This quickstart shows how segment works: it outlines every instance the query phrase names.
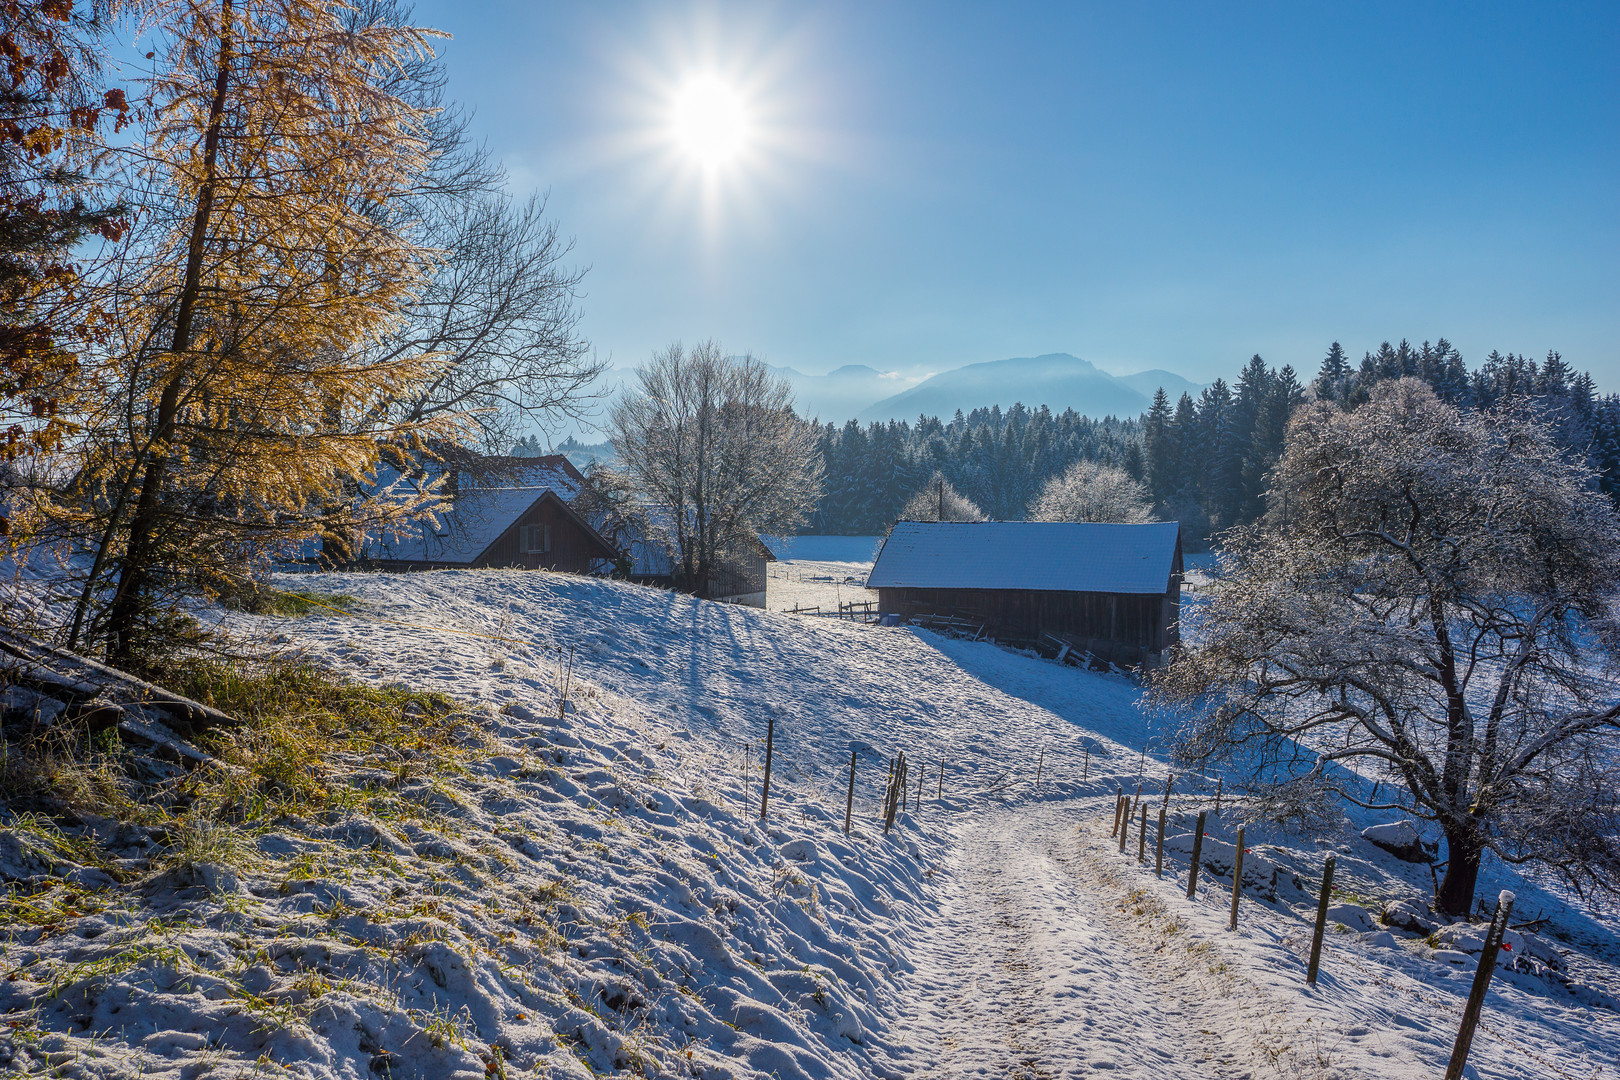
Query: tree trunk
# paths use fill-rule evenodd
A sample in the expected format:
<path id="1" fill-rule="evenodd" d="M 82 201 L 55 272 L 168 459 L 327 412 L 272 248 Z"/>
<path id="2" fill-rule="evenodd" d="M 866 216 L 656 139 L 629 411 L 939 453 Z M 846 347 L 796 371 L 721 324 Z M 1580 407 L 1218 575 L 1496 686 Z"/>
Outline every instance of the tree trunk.
<path id="1" fill-rule="evenodd" d="M 1455 827 L 1445 826 L 1448 856 L 1447 868 L 1437 898 L 1441 911 L 1453 917 L 1466 916 L 1471 909 L 1484 846 L 1476 828 L 1471 823 Z"/>
<path id="2" fill-rule="evenodd" d="M 152 439 L 141 482 L 141 489 L 131 521 L 117 588 L 108 614 L 109 656 L 116 663 L 128 662 L 134 649 L 134 633 L 144 595 L 149 587 L 159 513 L 159 500 L 178 417 L 180 396 L 187 366 L 183 358 L 191 347 L 196 302 L 201 290 L 201 271 L 208 224 L 215 197 L 218 149 L 223 111 L 229 84 L 229 68 L 234 56 L 232 32 L 233 0 L 223 0 L 218 65 L 204 148 L 204 173 L 197 196 L 171 350 L 179 361 L 161 395 Z M 138 461 L 131 469 L 141 469 Z"/>

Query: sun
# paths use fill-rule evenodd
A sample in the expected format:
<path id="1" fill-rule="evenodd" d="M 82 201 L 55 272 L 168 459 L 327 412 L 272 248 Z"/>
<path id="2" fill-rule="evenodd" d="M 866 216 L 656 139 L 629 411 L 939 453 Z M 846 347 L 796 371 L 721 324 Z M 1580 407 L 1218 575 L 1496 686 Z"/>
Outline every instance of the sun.
<path id="1" fill-rule="evenodd" d="M 729 85 L 713 75 L 700 75 L 689 80 L 674 94 L 672 115 L 674 140 L 682 152 L 703 168 L 713 168 L 725 165 L 739 156 L 746 146 L 749 134 L 748 114 L 740 95 Z"/>

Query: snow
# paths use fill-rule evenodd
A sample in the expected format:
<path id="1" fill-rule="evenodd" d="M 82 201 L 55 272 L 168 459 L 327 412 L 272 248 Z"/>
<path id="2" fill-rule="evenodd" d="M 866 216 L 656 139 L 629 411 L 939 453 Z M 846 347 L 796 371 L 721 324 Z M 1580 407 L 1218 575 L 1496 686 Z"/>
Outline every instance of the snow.
<path id="1" fill-rule="evenodd" d="M 1179 529 L 1178 523 L 1122 524 L 1049 522 L 898 522 L 879 553 L 867 585 L 871 588 L 956 588 L 1045 590 L 1162 595 L 1169 587 Z"/>
<path id="2" fill-rule="evenodd" d="M 361 679 L 441 690 L 480 707 L 486 741 L 462 768 L 411 772 L 396 794 L 413 811 L 387 820 L 364 803 L 326 820 L 265 819 L 243 864 L 162 878 L 51 931 L 15 930 L 3 948 L 0 1000 L 35 1035 L 0 1052 L 65 1076 L 233 1077 L 253 1072 L 315 1078 L 592 1075 L 638 1067 L 645 1075 L 735 1077 L 1431 1077 L 1442 1072 L 1474 971 L 1476 923 L 1406 930 L 1383 913 L 1427 915 L 1428 867 L 1404 863 L 1352 832 L 1303 838 L 1249 822 L 1240 926 L 1226 929 L 1240 800 L 1209 816 L 1197 896 L 1185 897 L 1192 821 L 1212 806 L 1213 780 L 1177 776 L 1168 799 L 1165 876 L 1136 859 L 1136 804 L 1124 854 L 1109 834 L 1116 791 L 1141 794 L 1154 820 L 1164 791 L 1160 719 L 1143 715 L 1132 680 L 1067 667 L 984 643 L 703 602 L 660 590 L 546 572 L 298 575 L 296 586 L 356 596 L 356 609 L 289 619 L 229 616 L 232 629 L 305 652 Z M 1481 896 L 1512 887 L 1516 922 L 1546 913 L 1548 934 L 1513 930 L 1469 1061 L 1478 1078 L 1613 1077 L 1620 1062 L 1616 927 L 1546 886 L 1494 863 L 1482 875 Z M 20 876 L 73 873 L 69 860 L 16 823 L 0 832 L 0 857 Z M 1317 887 L 1327 852 L 1337 853 L 1335 915 L 1316 988 L 1303 982 Z M 876 821 L 886 766 L 902 750 L 914 761 L 907 808 L 888 837 Z M 763 735 L 776 724 L 770 818 L 757 821 Z M 850 749 L 859 754 L 853 834 L 842 833 Z M 572 691 L 558 708 L 570 648 Z"/>
<path id="3" fill-rule="evenodd" d="M 841 604 L 869 602 L 875 605 L 878 598 L 877 591 L 864 587 L 871 563 L 793 559 L 767 564 L 767 606 L 770 610 L 787 611 L 794 609 L 818 608 L 821 612 L 836 613 Z"/>

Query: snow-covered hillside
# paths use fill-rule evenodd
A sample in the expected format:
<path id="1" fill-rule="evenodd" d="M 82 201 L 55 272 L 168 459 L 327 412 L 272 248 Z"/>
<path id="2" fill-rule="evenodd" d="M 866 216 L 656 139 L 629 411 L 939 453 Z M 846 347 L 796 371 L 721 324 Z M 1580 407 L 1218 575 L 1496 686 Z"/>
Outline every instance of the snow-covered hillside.
<path id="1" fill-rule="evenodd" d="M 232 616 L 234 629 L 317 657 L 364 680 L 441 690 L 483 707 L 488 743 L 454 770 L 418 762 L 399 789 L 422 813 L 390 823 L 353 813 L 330 820 L 266 822 L 244 867 L 209 883 L 169 882 L 52 935 L 16 936 L 5 947 L 5 1003 L 27 1009 L 32 1041 L 10 1052 L 68 1075 L 229 1076 L 586 1076 L 615 1071 L 714 1077 L 1438 1076 L 1472 975 L 1467 935 L 1383 927 L 1373 921 L 1386 901 L 1422 902 L 1428 870 L 1397 861 L 1356 834 L 1304 839 L 1253 830 L 1239 932 L 1225 930 L 1235 808 L 1213 819 L 1198 898 L 1186 900 L 1186 831 L 1213 791 L 1201 778 L 1176 780 L 1163 879 L 1108 837 L 1118 787 L 1156 797 L 1166 777 L 1133 683 L 974 642 L 707 603 L 625 584 L 540 573 L 465 571 L 298 576 L 297 585 L 357 597 L 355 607 L 288 620 Z M 1479 1077 L 1612 1077 L 1620 1056 L 1615 927 L 1496 867 L 1481 888 L 1515 887 L 1522 916 L 1549 915 L 1548 934 L 1526 935 L 1492 992 L 1471 1062 Z M 1338 850 L 1340 898 L 1318 988 L 1304 987 L 1304 956 L 1323 855 Z M 884 837 L 877 804 L 891 756 L 903 751 L 914 762 L 908 810 Z M 758 822 L 763 737 L 775 721 L 770 818 Z M 850 750 L 860 755 L 851 835 L 842 832 Z"/>

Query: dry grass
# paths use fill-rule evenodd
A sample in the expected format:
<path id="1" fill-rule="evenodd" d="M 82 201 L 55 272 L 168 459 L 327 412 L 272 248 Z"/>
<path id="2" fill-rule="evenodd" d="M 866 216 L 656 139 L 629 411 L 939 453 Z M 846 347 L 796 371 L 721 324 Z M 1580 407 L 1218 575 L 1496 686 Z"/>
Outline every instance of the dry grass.
<path id="1" fill-rule="evenodd" d="M 209 820 L 238 822 L 277 813 L 303 813 L 371 801 L 371 796 L 342 774 L 369 770 L 386 774 L 391 788 L 413 775 L 436 775 L 452 769 L 482 740 L 472 714 L 444 695 L 356 684 L 308 662 L 273 657 L 236 660 L 186 659 L 144 673 L 155 682 L 241 719 L 240 727 L 211 729 L 193 740 L 228 766 L 186 772 L 155 760 L 144 747 L 122 743 L 115 729 L 94 734 L 68 724 L 0 740 L 0 804 L 14 813 L 36 811 L 52 816 L 95 815 L 150 825 L 185 825 L 193 839 L 207 832 Z"/>

